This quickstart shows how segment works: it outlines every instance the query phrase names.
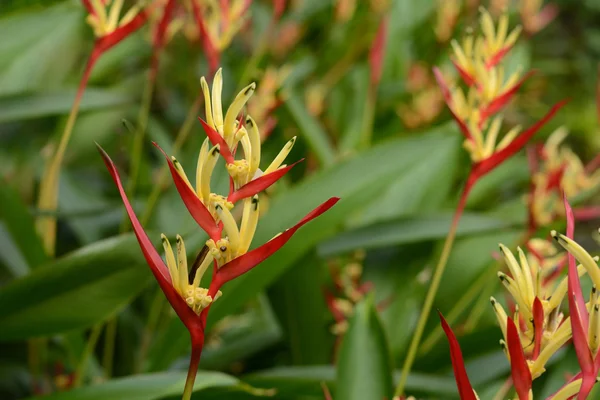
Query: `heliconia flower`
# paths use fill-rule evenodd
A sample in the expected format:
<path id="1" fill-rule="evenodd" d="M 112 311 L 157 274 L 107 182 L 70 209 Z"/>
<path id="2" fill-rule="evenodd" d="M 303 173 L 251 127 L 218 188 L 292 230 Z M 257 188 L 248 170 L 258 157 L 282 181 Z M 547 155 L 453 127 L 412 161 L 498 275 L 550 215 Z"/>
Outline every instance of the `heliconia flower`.
<path id="1" fill-rule="evenodd" d="M 447 337 L 449 343 L 451 359 L 455 378 L 459 394 L 461 400 L 478 400 L 479 398 L 473 389 L 466 371 L 462 354 L 458 341 L 452 330 L 444 318 L 442 314 L 438 311 L 442 327 Z"/>
<path id="2" fill-rule="evenodd" d="M 443 1 L 438 1 L 436 20 L 434 31 L 438 42 L 443 43 L 447 42 L 451 38 L 460 14 L 462 1 L 456 0 L 445 0 Z"/>
<path id="3" fill-rule="evenodd" d="M 598 350 L 600 346 L 600 297 L 597 291 L 593 289 L 588 308 L 584 299 L 580 282 L 577 275 L 575 260 L 579 261 L 591 278 L 595 288 L 600 287 L 600 268 L 598 268 L 598 257 L 594 258 L 577 243 L 573 240 L 574 228 L 574 219 L 573 212 L 565 195 L 564 202 L 567 221 L 566 235 L 559 234 L 555 231 L 550 232 L 552 236 L 568 253 L 568 299 L 571 325 L 573 337 L 573 342 L 581 370 L 581 388 L 576 399 L 581 400 L 586 398 L 592 389 L 600 369 L 600 357 L 598 357 Z"/>
<path id="4" fill-rule="evenodd" d="M 534 257 L 527 257 L 519 247 L 518 261 L 509 249 L 500 244 L 500 250 L 504 257 L 511 276 L 501 272 L 497 272 L 500 280 L 510 294 L 516 306 L 514 321 L 520 321 L 517 327 L 519 331 L 520 345 L 528 362 L 529 371 L 534 380 L 545 372 L 545 366 L 548 361 L 571 337 L 571 330 L 569 324 L 563 324 L 564 317 L 560 311 L 560 306 L 567 292 L 568 280 L 565 276 L 560 282 L 546 280 L 547 276 L 554 273 L 553 266 L 548 266 L 544 260 L 540 261 Z M 508 344 L 509 338 L 507 327 L 507 313 L 499 302 L 492 297 L 491 302 L 504 337 L 501 343 Z M 584 266 L 579 266 L 577 274 L 581 275 L 585 274 Z"/>
<path id="5" fill-rule="evenodd" d="M 154 31 L 152 42 L 153 50 L 151 60 L 151 81 L 155 80 L 158 71 L 159 57 L 160 52 L 165 45 L 169 38 L 169 29 L 172 25 L 172 20 L 176 10 L 177 0 L 166 0 L 166 3 L 162 10 L 162 13 Z"/>
<path id="6" fill-rule="evenodd" d="M 600 186 L 600 173 L 596 159 L 585 165 L 581 161 L 575 153 L 562 143 L 568 134 L 567 129 L 559 128 L 551 134 L 544 145 L 529 152 L 530 164 L 532 175 L 532 183 L 530 192 L 528 196 L 529 220 L 530 230 L 534 230 L 539 226 L 547 225 L 554 221 L 557 217 L 564 216 L 564 207 L 561 197 L 563 192 L 569 199 Z M 575 218 L 579 220 L 593 219 L 600 216 L 600 211 L 595 207 L 583 207 L 574 211 Z"/>
<path id="7" fill-rule="evenodd" d="M 101 155 L 118 189 L 122 199 L 143 253 L 153 273 L 165 295 L 188 329 L 203 329 L 205 320 L 199 318 L 203 311 L 208 309 L 210 305 L 221 296 L 220 289 L 224 284 L 250 270 L 272 255 L 286 243 L 300 227 L 330 209 L 340 199 L 332 198 L 322 204 L 309 213 L 295 225 L 281 233 L 261 246 L 244 254 L 232 256 L 230 248 L 226 249 L 230 257 L 223 262 L 224 255 L 215 255 L 214 249 L 209 248 L 203 255 L 195 269 L 192 282 L 188 281 L 188 270 L 185 246 L 181 237 L 177 236 L 177 258 L 166 237 L 162 236 L 166 257 L 166 264 L 155 249 L 136 216 L 123 188 L 118 172 L 113 162 L 103 149 L 98 146 Z M 199 285 L 204 273 L 211 264 L 219 264 L 215 270 L 209 289 L 200 288 Z M 250 204 L 258 211 L 258 203 L 255 197 Z"/>
<path id="8" fill-rule="evenodd" d="M 511 100 L 532 72 L 527 73 L 521 77 L 518 70 L 506 79 L 502 62 L 504 57 L 511 49 L 519 35 L 519 27 L 508 34 L 508 15 L 502 15 L 496 29 L 488 11 L 482 10 L 480 26 L 482 34 L 476 37 L 468 35 L 461 46 L 456 41 L 452 42 L 454 53 L 453 63 L 463 81 L 468 85 L 468 93 L 464 93 L 459 87 L 450 88 L 440 70 L 434 67 L 434 73 L 444 99 L 453 117 L 465 138 L 464 145 L 474 163 L 473 174 L 480 178 L 520 150 L 535 133 L 562 107 L 564 103 L 557 104 L 539 121 L 527 130 L 520 132 L 521 128 L 517 126 L 509 130 L 499 141 L 502 124 L 502 116 L 496 116 Z"/>

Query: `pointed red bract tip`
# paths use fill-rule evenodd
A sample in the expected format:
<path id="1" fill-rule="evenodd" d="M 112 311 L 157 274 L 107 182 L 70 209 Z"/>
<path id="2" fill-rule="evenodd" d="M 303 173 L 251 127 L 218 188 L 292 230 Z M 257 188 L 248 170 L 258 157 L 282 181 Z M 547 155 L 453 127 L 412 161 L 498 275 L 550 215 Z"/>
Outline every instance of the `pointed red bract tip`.
<path id="1" fill-rule="evenodd" d="M 161 151 L 168 163 L 169 169 L 177 190 L 178 191 L 183 202 L 190 214 L 198 224 L 215 242 L 220 239 L 219 231 L 216 222 L 209 211 L 196 194 L 180 175 L 171 159 L 157 143 L 153 142 L 154 146 Z"/>
<path id="2" fill-rule="evenodd" d="M 199 31 L 203 49 L 207 58 L 209 64 L 210 74 L 212 76 L 217 69 L 220 61 L 220 56 L 218 51 L 211 39 L 208 33 L 208 31 L 204 23 L 203 17 L 198 2 L 192 0 L 192 12 L 197 26 Z"/>
<path id="3" fill-rule="evenodd" d="M 511 368 L 511 374 L 514 386 L 520 400 L 528 400 L 532 384 L 532 378 L 522 347 L 520 337 L 514 322 L 509 316 L 507 319 L 507 345 L 510 356 Z"/>
<path id="4" fill-rule="evenodd" d="M 335 196 L 320 205 L 310 212 L 295 225 L 259 247 L 241 256 L 236 258 L 222 266 L 218 271 L 214 279 L 219 283 L 215 286 L 217 290 L 225 283 L 247 272 L 259 264 L 272 255 L 291 239 L 297 230 L 307 223 L 316 218 L 334 206 L 340 199 Z"/>
<path id="5" fill-rule="evenodd" d="M 285 167 L 281 168 L 252 180 L 228 196 L 228 201 L 234 203 L 245 198 L 251 197 L 266 189 L 272 185 L 285 175 L 291 169 L 297 164 L 303 161 L 305 159 L 302 159 L 294 163 Z"/>
<path id="6" fill-rule="evenodd" d="M 229 147 L 222 136 L 213 128 L 201 118 L 199 116 L 198 118 L 202 125 L 209 140 L 213 146 L 219 145 L 219 149 L 220 153 L 228 164 L 234 163 L 234 157 Z"/>
<path id="7" fill-rule="evenodd" d="M 543 333 L 544 313 L 543 306 L 540 299 L 536 296 L 534 300 L 533 307 L 533 315 L 534 337 L 534 347 L 532 360 L 536 360 L 539 355 L 541 348 Z"/>
<path id="8" fill-rule="evenodd" d="M 460 119 L 455 113 L 452 108 L 452 103 L 451 92 L 440 70 L 436 67 L 433 67 L 433 72 L 444 99 L 449 110 L 453 118 L 458 125 L 461 132 L 466 139 L 472 140 L 472 136 L 465 122 Z"/>
<path id="9" fill-rule="evenodd" d="M 479 178 L 485 175 L 502 163 L 511 157 L 524 147 L 533 136 L 536 133 L 568 102 L 565 100 L 554 105 L 546 115 L 532 126 L 523 132 L 512 141 L 509 145 L 493 154 L 489 157 L 473 165 L 473 173 Z"/>
<path id="10" fill-rule="evenodd" d="M 466 85 L 471 86 L 477 85 L 476 84 L 476 82 L 474 78 L 466 71 L 453 59 L 451 61 L 457 71 L 458 71 L 459 75 Z"/>
<path id="11" fill-rule="evenodd" d="M 189 308 L 185 302 L 173 287 L 168 268 L 155 248 L 145 232 L 134 211 L 126 195 L 117 170 L 111 159 L 105 151 L 97 144 L 98 150 L 103 160 L 117 187 L 132 225 L 134 232 L 146 261 L 167 299 L 186 326 L 189 327 L 193 325 L 196 319 L 196 314 Z"/>
<path id="12" fill-rule="evenodd" d="M 452 330 L 444 318 L 442 314 L 438 311 L 442 327 L 447 337 L 449 344 L 452 365 L 457 386 L 461 400 L 477 400 L 467 374 L 460 346 Z"/>
<path id="13" fill-rule="evenodd" d="M 486 69 L 490 69 L 497 65 L 512 48 L 514 46 L 510 45 L 512 46 L 506 46 L 494 54 L 486 64 Z"/>
<path id="14" fill-rule="evenodd" d="M 380 81 L 383 69 L 383 64 L 385 53 L 384 53 L 386 44 L 388 20 L 385 16 L 381 21 L 374 41 L 369 54 L 370 76 L 371 85 L 378 86 Z"/>
<path id="15" fill-rule="evenodd" d="M 151 11 L 147 8 L 140 11 L 131 21 L 124 25 L 117 28 L 112 32 L 102 37 L 98 38 L 95 44 L 95 48 L 101 53 L 105 52 L 128 37 L 142 27 L 148 19 L 149 11 Z M 153 7 L 156 5 L 151 5 L 147 7 Z"/>

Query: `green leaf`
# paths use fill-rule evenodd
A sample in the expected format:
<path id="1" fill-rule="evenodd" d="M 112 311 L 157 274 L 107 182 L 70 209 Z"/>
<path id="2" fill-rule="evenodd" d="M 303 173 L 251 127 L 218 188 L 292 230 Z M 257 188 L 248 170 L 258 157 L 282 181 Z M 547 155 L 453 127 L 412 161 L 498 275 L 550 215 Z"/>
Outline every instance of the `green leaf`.
<path id="1" fill-rule="evenodd" d="M 35 268 L 48 260 L 40 240 L 35 230 L 34 221 L 25 204 L 24 205 L 16 190 L 6 182 L 0 183 L 0 218 L 4 223 L 5 227 L 10 234 L 13 241 L 17 246 L 30 268 Z"/>
<path id="2" fill-rule="evenodd" d="M 387 247 L 402 244 L 414 243 L 419 241 L 443 239 L 447 234 L 452 218 L 452 214 L 446 214 L 403 218 L 399 220 L 376 224 L 344 232 L 327 241 L 320 244 L 318 248 L 320 256 L 330 256 L 351 251 L 357 248 L 368 249 Z M 457 231 L 457 236 L 493 231 L 509 227 L 510 223 L 503 220 L 479 214 L 465 213 L 461 219 Z"/>
<path id="3" fill-rule="evenodd" d="M 186 379 L 186 372 L 164 372 L 152 374 L 137 375 L 124 378 L 114 379 L 107 382 L 76 389 L 67 392 L 57 393 L 42 397 L 46 400 L 99 400 L 116 399 L 139 400 L 152 400 L 159 399 L 169 396 L 180 395 L 183 391 Z M 194 393 L 210 388 L 221 387 L 234 387 L 239 385 L 239 381 L 233 377 L 219 372 L 199 371 L 194 386 Z M 40 398 L 31 396 L 30 400 Z"/>
<path id="4" fill-rule="evenodd" d="M 13 281 L 0 289 L 0 340 L 14 340 L 55 334 L 88 327 L 104 320 L 124 306 L 146 286 L 152 276 L 145 263 L 134 235 L 128 234 L 107 239 L 82 248 L 56 261 L 39 268 L 27 276 Z"/>
<path id="5" fill-rule="evenodd" d="M 348 330 L 345 334 L 341 345 L 336 382 L 336 399 L 345 400 L 380 400 L 384 398 L 391 398 L 392 388 L 391 363 L 389 350 L 385 334 L 371 296 L 354 307 L 354 314 L 350 320 Z"/>
<path id="6" fill-rule="evenodd" d="M 65 90 L 41 93 L 0 97 L 0 123 L 42 117 L 50 115 L 63 114 L 69 113 L 75 97 L 75 90 Z M 132 103 L 133 99 L 130 95 L 112 90 L 98 89 L 88 88 L 83 95 L 80 111 L 84 111 L 104 108 L 121 106 Z"/>
<path id="7" fill-rule="evenodd" d="M 318 158 L 321 164 L 325 167 L 331 166 L 335 162 L 336 156 L 335 151 L 330 142 L 330 139 L 324 129 L 320 124 L 313 116 L 309 114 L 302 102 L 301 98 L 290 89 L 286 93 L 286 99 L 284 104 L 301 131 L 303 135 L 302 138 L 306 140 L 311 148 Z"/>
<path id="8" fill-rule="evenodd" d="M 290 349 L 293 364 L 300 365 L 311 365 L 328 363 L 333 353 L 333 336 L 327 328 L 326 316 L 329 315 L 320 284 L 323 280 L 319 278 L 327 271 L 314 254 L 310 254 L 293 265 L 269 290 L 269 296 L 274 309 L 285 332 L 286 342 Z"/>

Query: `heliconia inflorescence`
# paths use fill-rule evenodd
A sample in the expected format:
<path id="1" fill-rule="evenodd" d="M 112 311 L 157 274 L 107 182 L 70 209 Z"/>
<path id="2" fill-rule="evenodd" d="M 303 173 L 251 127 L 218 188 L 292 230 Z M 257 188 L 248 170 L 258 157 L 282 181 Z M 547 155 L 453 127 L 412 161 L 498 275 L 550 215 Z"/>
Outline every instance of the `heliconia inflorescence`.
<path id="1" fill-rule="evenodd" d="M 206 121 L 201 121 L 207 136 L 200 150 L 196 171 L 195 186 L 190 182 L 181 165 L 174 157 L 170 157 L 163 151 L 176 187 L 185 205 L 192 217 L 210 237 L 190 269 L 187 262 L 188 257 L 183 239 L 178 235 L 176 239 L 176 251 L 165 236 L 161 235 L 165 254 L 165 263 L 144 231 L 126 195 L 116 168 L 109 156 L 99 147 L 102 157 L 118 188 L 138 241 L 150 268 L 171 305 L 190 333 L 192 340 L 192 354 L 186 392 L 190 391 L 204 340 L 204 331 L 208 312 L 212 304 L 222 295 L 221 289 L 224 284 L 249 271 L 281 248 L 300 227 L 330 209 L 339 199 L 331 198 L 312 210 L 294 226 L 276 235 L 264 244 L 250 251 L 259 218 L 260 208 L 259 193 L 270 186 L 287 173 L 294 164 L 288 165 L 283 164 L 293 146 L 295 138 L 289 141 L 264 171 L 260 169 L 261 155 L 261 142 L 258 127 L 250 115 L 243 119 L 238 117 L 256 87 L 254 83 L 246 87 L 237 95 L 224 115 L 221 102 L 222 74 L 220 69 L 214 77 L 211 93 L 204 77 L 201 82 L 205 97 Z M 226 197 L 211 191 L 211 179 L 219 156 L 224 158 L 230 181 L 230 191 Z M 203 276 L 212 265 L 212 278 L 208 287 L 201 286 Z M 231 210 L 241 202 L 241 220 L 239 225 Z"/>

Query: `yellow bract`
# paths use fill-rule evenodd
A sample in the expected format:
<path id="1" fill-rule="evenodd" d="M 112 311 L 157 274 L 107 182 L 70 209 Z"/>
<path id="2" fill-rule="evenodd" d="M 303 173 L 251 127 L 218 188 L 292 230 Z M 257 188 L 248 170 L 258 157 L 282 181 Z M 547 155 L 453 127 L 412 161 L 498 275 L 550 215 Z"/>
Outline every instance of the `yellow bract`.
<path id="1" fill-rule="evenodd" d="M 124 0 L 90 0 L 90 3 L 94 11 L 94 14 L 88 14 L 86 21 L 92 27 L 96 37 L 103 37 L 113 32 L 118 28 L 130 22 L 138 13 L 141 7 L 137 4 L 132 7 L 122 16 L 121 16 Z"/>
<path id="2" fill-rule="evenodd" d="M 475 36 L 471 34 L 466 37 L 460 45 L 455 39 L 452 43 L 454 54 L 454 61 L 458 68 L 463 71 L 470 81 L 466 92 L 457 86 L 451 89 L 451 109 L 464 122 L 471 132 L 472 138 L 465 141 L 464 146 L 469 153 L 473 161 L 477 162 L 487 158 L 508 145 L 520 131 L 520 127 L 515 127 L 508 132 L 499 141 L 502 118 L 498 117 L 490 121 L 489 116 L 485 112 L 495 99 L 507 92 L 518 83 L 522 73 L 518 70 L 507 76 L 502 62 L 504 53 L 514 45 L 520 33 L 520 28 L 515 28 L 509 35 L 508 30 L 508 15 L 502 15 L 496 27 L 491 16 L 486 10 L 482 8 L 480 21 L 481 33 Z"/>

